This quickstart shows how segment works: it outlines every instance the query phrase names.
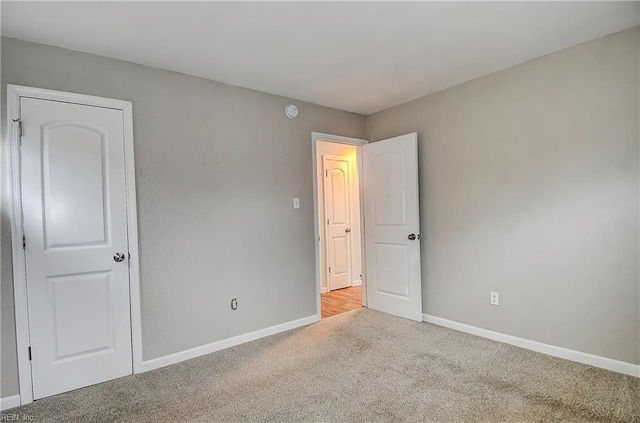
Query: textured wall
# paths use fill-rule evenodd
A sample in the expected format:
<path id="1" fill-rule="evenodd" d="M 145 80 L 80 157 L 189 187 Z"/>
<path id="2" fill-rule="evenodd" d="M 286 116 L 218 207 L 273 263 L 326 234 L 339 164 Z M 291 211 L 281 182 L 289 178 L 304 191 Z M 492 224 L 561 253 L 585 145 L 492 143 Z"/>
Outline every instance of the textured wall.
<path id="1" fill-rule="evenodd" d="M 423 308 L 425 313 L 516 336 L 633 363 L 640 363 L 639 292 L 639 36 L 637 27 L 531 61 L 369 116 L 369 137 L 373 141 L 417 130 L 419 136 L 421 227 L 426 236 L 422 246 Z M 489 306 L 489 291 L 500 292 L 500 307 Z"/>
<path id="2" fill-rule="evenodd" d="M 316 313 L 311 135 L 313 131 L 365 138 L 367 120 L 362 116 L 198 78 L 92 55 L 12 39 L 2 38 L 2 106 L 6 105 L 6 83 L 18 84 L 133 101 L 135 155 L 140 244 L 143 348 L 144 360 L 154 358 L 311 315 Z M 1 397 L 17 394 L 15 340 L 13 321 L 9 219 L 2 208 L 2 374 Z M 300 116 L 294 120 L 286 118 L 283 108 L 292 101 L 300 107 Z M 233 313 L 229 308 L 230 298 L 238 297 L 239 309 Z M 293 210 L 292 199 L 300 196 L 301 209 Z"/>

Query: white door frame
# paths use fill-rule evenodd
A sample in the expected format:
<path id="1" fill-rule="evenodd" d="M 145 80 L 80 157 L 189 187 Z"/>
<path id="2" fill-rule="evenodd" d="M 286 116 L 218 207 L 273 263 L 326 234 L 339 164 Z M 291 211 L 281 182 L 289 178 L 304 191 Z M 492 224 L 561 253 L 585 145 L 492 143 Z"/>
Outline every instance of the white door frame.
<path id="1" fill-rule="evenodd" d="M 20 140 L 18 135 L 20 115 L 20 98 L 24 97 L 114 109 L 123 111 L 125 170 L 127 205 L 127 227 L 130 258 L 129 266 L 130 301 L 133 373 L 142 373 L 141 307 L 140 301 L 139 260 L 134 160 L 132 102 L 8 84 L 7 89 L 7 139 L 9 146 L 8 165 L 10 182 L 9 191 L 10 216 L 12 232 L 13 278 L 20 400 L 21 406 L 33 401 L 32 377 L 28 349 L 30 344 L 27 302 L 26 258 L 22 242 L 24 233 L 21 192 L 20 167 Z"/>
<path id="2" fill-rule="evenodd" d="M 368 140 L 314 132 L 311 135 L 312 149 L 313 194 L 314 210 L 314 234 L 315 256 L 316 278 L 316 301 L 317 319 L 321 320 L 321 280 L 320 257 L 320 240 L 318 220 L 319 216 L 318 203 L 318 185 L 319 183 L 317 175 L 318 168 L 317 153 L 317 141 L 324 141 L 352 145 L 360 147 L 369 143 Z M 363 189 L 362 172 L 362 153 L 360 148 L 357 152 L 357 169 L 358 175 L 360 204 L 363 205 L 363 197 L 364 193 Z M 365 261 L 364 254 L 361 254 L 362 258 L 362 267 L 363 305 L 366 306 L 366 284 Z M 361 247 L 361 251 L 364 252 L 364 210 L 362 206 L 360 207 Z"/>

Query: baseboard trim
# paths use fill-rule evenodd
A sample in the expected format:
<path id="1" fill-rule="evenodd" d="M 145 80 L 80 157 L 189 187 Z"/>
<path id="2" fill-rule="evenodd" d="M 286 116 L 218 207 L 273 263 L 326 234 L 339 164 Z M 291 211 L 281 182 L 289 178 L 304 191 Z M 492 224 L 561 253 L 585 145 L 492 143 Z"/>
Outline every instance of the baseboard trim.
<path id="1" fill-rule="evenodd" d="M 241 344 L 265 337 L 308 325 L 320 321 L 320 315 L 313 315 L 307 317 L 277 325 L 218 341 L 191 349 L 142 362 L 142 372 L 144 372 L 160 368 L 211 353 Z"/>
<path id="2" fill-rule="evenodd" d="M 21 405 L 21 398 L 19 394 L 7 397 L 0 398 L 0 410 L 5 410 L 16 407 Z"/>
<path id="3" fill-rule="evenodd" d="M 321 290 L 321 294 L 323 294 L 329 292 L 327 287 L 322 287 Z"/>
<path id="4" fill-rule="evenodd" d="M 362 284 L 362 280 L 360 279 L 356 280 L 355 280 L 353 284 L 354 288 L 356 286 L 361 286 Z"/>
<path id="5" fill-rule="evenodd" d="M 426 314 L 423 314 L 423 321 L 474 335 L 523 348 L 545 354 L 589 365 L 636 377 L 640 377 L 640 365 L 624 362 L 552 345 L 542 343 L 477 327 Z"/>

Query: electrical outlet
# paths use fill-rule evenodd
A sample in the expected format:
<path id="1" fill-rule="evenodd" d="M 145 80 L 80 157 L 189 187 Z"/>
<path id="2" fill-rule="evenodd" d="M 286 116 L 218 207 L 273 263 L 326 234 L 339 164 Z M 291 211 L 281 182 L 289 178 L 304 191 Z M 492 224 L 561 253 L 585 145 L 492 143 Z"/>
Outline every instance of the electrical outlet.
<path id="1" fill-rule="evenodd" d="M 490 292 L 490 304 L 493 305 L 498 306 L 499 304 L 499 293 L 497 292 Z"/>

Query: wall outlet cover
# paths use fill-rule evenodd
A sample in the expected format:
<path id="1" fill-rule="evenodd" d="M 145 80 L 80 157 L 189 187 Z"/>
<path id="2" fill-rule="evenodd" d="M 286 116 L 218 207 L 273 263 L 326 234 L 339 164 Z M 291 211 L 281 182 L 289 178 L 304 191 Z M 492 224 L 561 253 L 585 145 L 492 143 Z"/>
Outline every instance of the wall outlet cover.
<path id="1" fill-rule="evenodd" d="M 500 305 L 499 304 L 499 293 L 497 292 L 490 292 L 490 304 L 496 306 Z"/>

